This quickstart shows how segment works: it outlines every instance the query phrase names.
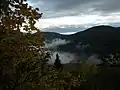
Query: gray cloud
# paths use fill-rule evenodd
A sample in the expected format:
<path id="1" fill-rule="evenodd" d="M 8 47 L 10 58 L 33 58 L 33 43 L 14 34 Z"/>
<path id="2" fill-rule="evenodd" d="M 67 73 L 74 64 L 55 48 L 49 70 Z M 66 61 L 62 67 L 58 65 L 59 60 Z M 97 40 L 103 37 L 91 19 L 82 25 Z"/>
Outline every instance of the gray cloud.
<path id="1" fill-rule="evenodd" d="M 49 28 L 51 27 L 47 28 L 45 28 L 41 31 L 45 31 L 50 32 L 48 31 L 52 32 L 63 33 L 74 32 L 78 32 L 83 31 L 89 28 L 96 26 L 98 26 L 98 24 L 87 24 L 83 25 L 78 25 L 74 26 L 76 25 L 71 26 L 73 25 L 69 26 L 63 26 L 63 28 L 61 27 L 55 27 Z M 116 27 L 119 27 L 120 26 L 120 22 L 111 22 L 109 23 L 108 24 L 108 25 Z M 100 25 L 104 25 L 106 24 L 102 24 Z"/>
<path id="2" fill-rule="evenodd" d="M 84 26 L 77 26 L 79 27 L 71 26 L 64 26 L 64 28 L 59 27 L 47 28 L 43 29 L 43 31 L 49 31 L 61 33 L 74 32 L 82 31 L 86 29 Z"/>
<path id="3" fill-rule="evenodd" d="M 104 2 L 98 5 L 94 5 L 96 12 L 98 9 L 98 11 L 110 13 L 119 12 L 120 10 L 120 0 L 105 0 L 105 3 L 104 0 L 102 1 Z"/>
<path id="4" fill-rule="evenodd" d="M 74 15 L 85 14 L 89 14 L 97 12 L 101 12 L 101 14 L 105 14 L 108 13 L 106 14 L 117 12 L 119 12 L 120 7 L 119 3 L 120 5 L 120 0 L 29 0 L 35 7 L 39 7 L 42 12 L 44 13 L 44 18 L 57 17 L 61 16 Z"/>

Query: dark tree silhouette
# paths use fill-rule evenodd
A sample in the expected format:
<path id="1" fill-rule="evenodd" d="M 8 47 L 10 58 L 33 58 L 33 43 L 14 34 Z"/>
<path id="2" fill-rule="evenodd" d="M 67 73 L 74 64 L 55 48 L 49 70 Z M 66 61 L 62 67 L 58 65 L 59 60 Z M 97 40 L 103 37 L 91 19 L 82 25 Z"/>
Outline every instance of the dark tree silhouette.
<path id="1" fill-rule="evenodd" d="M 62 69 L 61 59 L 60 61 L 59 56 L 57 52 L 56 57 L 54 64 L 55 68 L 59 70 Z"/>

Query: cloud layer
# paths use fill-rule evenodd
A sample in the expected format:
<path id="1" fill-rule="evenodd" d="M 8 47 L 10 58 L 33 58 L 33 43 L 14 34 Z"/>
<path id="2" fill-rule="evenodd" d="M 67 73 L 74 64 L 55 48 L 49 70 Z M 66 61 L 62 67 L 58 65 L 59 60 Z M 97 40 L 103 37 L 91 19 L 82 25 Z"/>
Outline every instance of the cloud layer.
<path id="1" fill-rule="evenodd" d="M 114 27 L 114 23 L 119 23 L 120 21 L 120 0 L 28 0 L 28 1 L 33 7 L 37 7 L 40 8 L 40 12 L 42 12 L 44 13 L 42 18 L 39 22 L 38 21 L 36 26 L 44 30 L 51 30 L 51 27 L 53 32 L 55 28 L 57 30 L 56 32 L 64 33 L 62 32 L 60 32 L 64 29 L 62 28 L 63 26 L 65 30 L 71 29 L 70 30 L 69 32 L 76 32 L 76 29 L 74 30 L 74 27 L 82 27 L 81 28 L 84 29 L 83 27 L 94 25 L 98 25 L 103 24 L 111 25 L 111 22 Z M 79 30 L 77 30 L 77 31 L 81 31 Z M 64 32 L 66 33 L 67 33 L 66 31 Z M 72 28 L 70 28 L 71 26 Z M 61 31 L 60 30 L 61 28 Z"/>
<path id="2" fill-rule="evenodd" d="M 33 6 L 41 8 L 39 9 L 45 12 L 43 13 L 45 14 L 44 17 L 51 17 L 49 18 L 54 17 L 69 16 L 74 16 L 82 14 L 93 14 L 97 13 L 105 15 L 108 14 L 115 13 L 120 11 L 120 4 L 119 6 L 120 0 L 29 0 L 29 1 Z"/>

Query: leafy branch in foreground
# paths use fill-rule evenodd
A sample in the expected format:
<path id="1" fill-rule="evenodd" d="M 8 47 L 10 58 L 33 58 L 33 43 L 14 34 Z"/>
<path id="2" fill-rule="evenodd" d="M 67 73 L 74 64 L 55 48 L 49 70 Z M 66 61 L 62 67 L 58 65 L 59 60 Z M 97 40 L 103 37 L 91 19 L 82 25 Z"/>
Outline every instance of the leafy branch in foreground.
<path id="1" fill-rule="evenodd" d="M 6 9 L 7 7 L 7 12 L 3 9 L 5 8 L 0 8 L 1 13 L 0 18 L 0 56 L 0 78 L 1 76 L 0 83 L 0 89 L 2 90 L 6 89 L 11 90 L 18 90 L 33 89 L 39 86 L 40 80 L 41 77 L 44 72 L 44 68 L 50 56 L 50 55 L 47 51 L 44 46 L 44 40 L 43 36 L 40 32 L 35 26 L 36 21 L 40 18 L 41 18 L 42 14 L 40 14 L 38 8 L 35 9 L 30 6 L 26 3 L 26 0 L 4 0 L 7 4 Z M 36 34 L 32 35 L 31 32 L 31 31 L 36 30 L 37 32 Z M 21 29 L 25 30 L 28 33 L 23 33 L 22 34 Z"/>

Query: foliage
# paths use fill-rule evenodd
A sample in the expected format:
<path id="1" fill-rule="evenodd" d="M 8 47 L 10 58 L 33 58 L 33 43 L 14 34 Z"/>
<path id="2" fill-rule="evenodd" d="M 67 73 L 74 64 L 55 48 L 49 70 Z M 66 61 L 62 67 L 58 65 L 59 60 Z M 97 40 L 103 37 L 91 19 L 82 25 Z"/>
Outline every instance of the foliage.
<path id="1" fill-rule="evenodd" d="M 43 14 L 40 14 L 38 8 L 35 9 L 30 6 L 25 2 L 27 0 L 9 0 L 5 1 L 8 3 L 7 9 L 7 13 L 2 7 L 0 10 L 2 12 L 0 18 L 0 78 L 1 76 L 0 83 L 0 89 L 3 90 L 25 90 L 26 88 L 30 90 L 35 88 L 39 86 L 40 79 L 43 74 L 45 70 L 44 67 L 46 66 L 46 62 L 47 62 L 50 56 L 50 55 L 47 51 L 44 46 L 44 41 L 43 36 L 38 29 L 34 26 L 36 22 L 41 16 Z M 30 32 L 34 30 L 37 30 L 38 33 L 33 35 Z M 29 33 L 21 33 L 21 29 L 22 29 Z"/>
<path id="2" fill-rule="evenodd" d="M 62 90 L 78 90 L 76 89 L 80 90 L 79 89 L 84 82 L 85 84 L 86 80 L 87 80 L 92 76 L 96 74 L 97 74 L 97 68 L 98 70 L 97 66 L 93 65 L 85 64 L 79 64 L 79 66 L 75 65 L 76 67 L 76 69 L 74 70 L 72 70 L 72 67 L 65 67 L 70 69 L 69 70 L 69 71 L 64 68 L 64 67 L 63 65 L 63 69 L 60 73 L 60 71 L 53 68 L 52 70 L 52 67 L 50 71 L 49 69 L 49 72 L 45 75 L 49 75 L 47 79 L 45 80 L 48 81 L 49 87 L 47 88 L 51 88 L 50 87 L 55 89 Z"/>
<path id="3" fill-rule="evenodd" d="M 43 90 L 55 90 L 53 89 L 58 90 L 73 90 L 73 88 L 79 88 L 82 82 L 84 82 L 84 78 L 82 76 L 79 72 L 68 72 L 64 71 L 64 70 L 60 72 L 57 70 L 51 67 L 50 66 L 51 69 L 47 72 L 46 73 L 41 79 L 41 84 L 40 89 Z"/>
<path id="4" fill-rule="evenodd" d="M 12 33 L 14 29 L 15 30 L 20 31 L 20 28 L 23 27 L 23 29 L 29 32 L 33 30 L 39 30 L 34 26 L 36 22 L 36 19 L 37 21 L 40 17 L 41 19 L 42 12 L 40 15 L 38 11 L 40 10 L 38 8 L 34 9 L 26 3 L 23 2 L 27 0 L 22 1 L 24 0 L 11 0 L 6 2 L 9 3 L 9 7 L 7 8 L 7 12 L 4 12 L 4 10 L 1 10 L 2 14 L 1 17 L 0 28 L 3 30 L 5 31 L 3 32 Z"/>
<path id="5" fill-rule="evenodd" d="M 120 64 L 120 54 L 118 53 L 114 54 L 109 55 L 108 59 L 107 57 L 106 60 L 109 65 L 110 64 Z"/>
<path id="6" fill-rule="evenodd" d="M 100 70 L 97 72 L 98 73 L 90 77 L 89 78 L 86 82 L 82 83 L 81 88 L 80 86 L 80 90 L 119 90 L 120 88 L 119 84 L 120 82 L 120 67 L 117 67 L 113 66 L 115 67 L 107 66 L 102 66 L 98 69 Z"/>
<path id="7" fill-rule="evenodd" d="M 0 0 L 0 15 L 4 14 L 3 13 L 3 12 L 7 12 L 7 11 L 9 4 L 7 0 Z"/>
<path id="8" fill-rule="evenodd" d="M 103 57 L 100 59 L 104 62 L 101 64 L 108 65 L 120 65 L 120 53 L 114 53 L 116 54 L 111 54 Z"/>

